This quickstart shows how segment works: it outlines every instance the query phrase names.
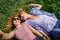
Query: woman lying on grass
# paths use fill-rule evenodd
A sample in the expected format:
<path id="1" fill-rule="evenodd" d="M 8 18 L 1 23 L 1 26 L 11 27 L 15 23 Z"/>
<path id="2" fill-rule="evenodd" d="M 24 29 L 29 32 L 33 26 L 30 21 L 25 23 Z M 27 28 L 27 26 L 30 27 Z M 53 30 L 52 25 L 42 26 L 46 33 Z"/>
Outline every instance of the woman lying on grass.
<path id="1" fill-rule="evenodd" d="M 12 25 L 13 28 L 14 26 L 14 30 L 9 33 L 5 33 L 0 30 L 0 34 L 2 34 L 2 38 L 0 39 L 9 39 L 13 37 L 13 36 L 17 38 L 19 40 L 40 40 L 42 39 L 36 36 L 37 34 L 38 35 L 44 39 L 45 40 L 50 40 L 49 36 L 48 38 L 40 33 L 40 32 L 33 28 L 28 24 L 29 23 L 23 22 L 22 24 L 20 19 L 16 14 L 12 19 L 11 24 L 12 22 L 11 26 Z M 36 35 L 32 34 L 35 33 Z"/>

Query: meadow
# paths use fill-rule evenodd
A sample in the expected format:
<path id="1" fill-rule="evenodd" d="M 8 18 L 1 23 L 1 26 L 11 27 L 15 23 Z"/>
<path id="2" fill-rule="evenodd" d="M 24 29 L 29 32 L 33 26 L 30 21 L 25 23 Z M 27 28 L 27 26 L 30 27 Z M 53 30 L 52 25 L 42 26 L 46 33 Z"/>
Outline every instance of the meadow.
<path id="1" fill-rule="evenodd" d="M 27 4 L 30 3 L 41 4 L 42 5 L 42 9 L 40 10 L 44 10 L 51 13 L 54 13 L 59 20 L 60 18 L 60 0 L 0 0 L 0 29 L 3 29 L 4 28 L 4 24 L 8 16 L 9 18 L 10 14 L 11 16 L 13 12 L 17 10 L 18 7 L 20 7 L 24 9 L 25 10 L 27 11 L 25 12 L 29 12 L 30 10 L 31 9 L 27 7 Z M 60 38 L 57 38 L 53 36 L 51 36 L 51 39 L 54 40 L 60 40 Z M 11 39 L 9 40 L 16 40 L 13 38 Z M 10 28 L 10 30 L 11 30 L 11 29 Z M 9 32 L 10 32 L 10 31 L 9 30 Z"/>

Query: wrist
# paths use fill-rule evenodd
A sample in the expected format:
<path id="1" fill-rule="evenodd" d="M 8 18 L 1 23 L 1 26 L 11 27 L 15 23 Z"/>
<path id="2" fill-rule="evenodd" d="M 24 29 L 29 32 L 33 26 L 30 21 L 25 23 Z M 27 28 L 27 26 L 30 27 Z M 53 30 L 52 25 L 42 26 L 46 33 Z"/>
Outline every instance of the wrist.
<path id="1" fill-rule="evenodd" d="M 4 37 L 3 36 L 3 34 L 0 34 L 0 38 Z"/>
<path id="2" fill-rule="evenodd" d="M 27 4 L 28 7 L 31 7 L 31 4 Z"/>

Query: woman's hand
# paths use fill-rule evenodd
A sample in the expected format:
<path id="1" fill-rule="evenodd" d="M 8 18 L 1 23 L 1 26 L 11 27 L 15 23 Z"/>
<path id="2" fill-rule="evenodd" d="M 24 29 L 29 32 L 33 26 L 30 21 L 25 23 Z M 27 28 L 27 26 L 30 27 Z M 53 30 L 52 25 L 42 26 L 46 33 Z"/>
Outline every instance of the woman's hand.
<path id="1" fill-rule="evenodd" d="M 0 38 L 3 36 L 4 32 L 3 33 L 0 29 Z"/>
<path id="2" fill-rule="evenodd" d="M 4 33 L 4 31 L 3 33 L 0 29 L 0 35 Z"/>
<path id="3" fill-rule="evenodd" d="M 43 39 L 46 40 L 51 40 L 49 36 L 43 36 Z"/>
<path id="4" fill-rule="evenodd" d="M 45 40 L 51 40 L 49 36 L 44 33 L 43 31 L 39 30 L 38 31 L 44 36 L 40 36 Z"/>
<path id="5" fill-rule="evenodd" d="M 41 9 L 42 7 L 42 5 L 40 4 L 27 4 L 28 7 L 34 6 L 38 8 L 36 9 Z"/>

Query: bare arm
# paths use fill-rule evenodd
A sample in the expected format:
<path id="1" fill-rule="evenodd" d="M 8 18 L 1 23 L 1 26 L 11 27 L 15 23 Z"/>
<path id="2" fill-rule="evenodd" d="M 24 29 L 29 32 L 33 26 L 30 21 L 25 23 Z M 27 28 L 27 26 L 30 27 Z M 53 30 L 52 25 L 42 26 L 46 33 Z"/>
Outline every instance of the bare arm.
<path id="1" fill-rule="evenodd" d="M 42 7 L 42 5 L 38 4 L 28 4 L 28 7 L 35 6 L 39 9 L 43 8 Z"/>
<path id="2" fill-rule="evenodd" d="M 34 33 L 37 34 L 42 37 L 44 36 L 41 34 L 36 30 L 30 26 L 27 27 Z"/>
<path id="3" fill-rule="evenodd" d="M 50 39 L 46 34 L 41 31 L 35 30 L 33 27 L 29 26 L 28 27 L 29 29 L 36 34 L 44 38 L 44 40 L 50 40 Z"/>
<path id="4" fill-rule="evenodd" d="M 38 30 L 43 36 L 46 36 L 44 37 L 48 39 L 46 40 L 51 40 L 49 36 L 47 35 L 42 31 Z"/>
<path id="5" fill-rule="evenodd" d="M 13 37 L 14 36 L 14 32 L 13 31 L 9 33 L 4 33 L 1 39 L 9 39 Z"/>

